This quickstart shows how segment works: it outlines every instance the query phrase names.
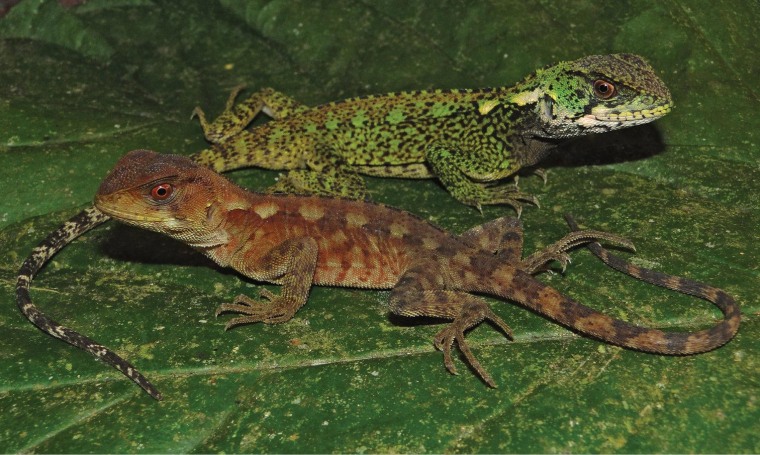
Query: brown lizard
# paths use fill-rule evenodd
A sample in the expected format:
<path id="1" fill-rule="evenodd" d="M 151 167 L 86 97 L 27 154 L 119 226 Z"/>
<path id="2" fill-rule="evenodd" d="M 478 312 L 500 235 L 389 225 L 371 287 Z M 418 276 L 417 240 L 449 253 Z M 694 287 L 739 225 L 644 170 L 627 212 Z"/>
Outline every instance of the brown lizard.
<path id="1" fill-rule="evenodd" d="M 20 269 L 16 288 L 17 304 L 21 311 L 36 327 L 53 336 L 88 352 L 111 365 L 140 386 L 156 399 L 161 399 L 162 395 L 141 373 L 128 362 L 106 347 L 87 337 L 71 329 L 60 324 L 39 310 L 30 298 L 29 286 L 34 276 L 51 257 L 80 235 L 106 221 L 110 218 L 93 206 L 74 216 L 41 242 L 24 262 Z M 468 234 L 486 248 L 490 245 L 494 248 L 498 247 L 501 255 L 505 260 L 515 260 L 516 266 L 530 273 L 537 273 L 547 269 L 548 263 L 555 260 L 560 261 L 563 271 L 569 260 L 566 251 L 576 246 L 599 239 L 633 250 L 633 245 L 625 239 L 618 236 L 602 232 L 587 230 L 574 232 L 542 250 L 520 261 L 522 254 L 522 226 L 517 218 L 503 218 L 471 229 Z"/>
<path id="2" fill-rule="evenodd" d="M 470 351 L 463 333 L 488 319 L 511 338 L 511 330 L 476 293 L 515 301 L 562 325 L 605 342 L 645 352 L 676 355 L 696 354 L 714 349 L 731 340 L 740 325 L 740 310 L 733 298 L 720 289 L 678 277 L 646 274 L 646 270 L 622 262 L 621 270 L 646 281 L 700 297 L 715 304 L 724 314 L 724 319 L 708 329 L 690 333 L 668 332 L 637 326 L 610 317 L 578 303 L 530 276 L 555 258 L 566 264 L 568 247 L 598 239 L 620 241 L 614 236 L 593 231 L 575 231 L 552 247 L 521 262 L 521 234 L 514 219 L 500 218 L 455 236 L 411 214 L 379 204 L 313 196 L 269 195 L 247 192 L 208 169 L 184 157 L 134 150 L 121 159 L 99 188 L 94 205 L 104 213 L 124 223 L 162 233 L 190 245 L 224 267 L 230 267 L 249 278 L 283 285 L 279 295 L 263 289 L 259 301 L 240 294 L 233 302 L 220 305 L 215 314 L 239 313 L 227 323 L 227 328 L 255 322 L 280 323 L 289 320 L 305 304 L 312 284 L 391 290 L 390 311 L 401 316 L 430 316 L 453 321 L 436 335 L 434 345 L 443 351 L 445 366 L 452 374 L 456 371 L 450 350 L 455 342 L 469 364 L 490 387 L 496 384 Z M 161 395 L 124 360 L 106 356 L 107 349 L 80 345 L 126 374 L 156 398 Z"/>

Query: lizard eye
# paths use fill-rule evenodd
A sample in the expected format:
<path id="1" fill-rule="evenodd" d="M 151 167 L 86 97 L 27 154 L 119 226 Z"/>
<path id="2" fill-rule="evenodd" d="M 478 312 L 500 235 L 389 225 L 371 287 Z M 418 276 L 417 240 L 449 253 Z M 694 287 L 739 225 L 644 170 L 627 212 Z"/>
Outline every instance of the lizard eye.
<path id="1" fill-rule="evenodd" d="M 594 93 L 598 98 L 603 99 L 608 99 L 615 95 L 616 91 L 615 86 L 611 83 L 604 80 L 600 79 L 595 81 L 593 85 Z"/>
<path id="2" fill-rule="evenodd" d="M 173 191 L 173 185 L 166 183 L 162 183 L 157 185 L 152 188 L 150 193 L 152 198 L 157 201 L 163 201 L 167 199 L 172 195 Z"/>

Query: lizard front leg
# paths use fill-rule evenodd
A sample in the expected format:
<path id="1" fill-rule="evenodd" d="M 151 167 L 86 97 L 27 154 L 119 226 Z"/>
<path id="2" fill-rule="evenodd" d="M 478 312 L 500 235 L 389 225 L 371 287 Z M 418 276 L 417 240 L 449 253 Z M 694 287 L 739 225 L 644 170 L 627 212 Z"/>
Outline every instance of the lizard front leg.
<path id="1" fill-rule="evenodd" d="M 445 271 L 436 260 L 421 260 L 403 275 L 392 291 L 390 299 L 390 310 L 395 314 L 408 317 L 423 316 L 451 319 L 451 323 L 434 337 L 434 346 L 443 352 L 445 366 L 450 373 L 458 374 L 450 351 L 455 342 L 469 364 L 489 387 L 496 387 L 496 383 L 472 353 L 465 339 L 465 332 L 487 320 L 496 325 L 508 338 L 512 339 L 512 332 L 508 325 L 492 311 L 483 299 L 465 292 L 446 289 Z"/>
<path id="2" fill-rule="evenodd" d="M 342 157 L 331 148 L 322 146 L 316 146 L 311 154 L 307 159 L 305 164 L 309 169 L 295 169 L 280 177 L 277 183 L 266 190 L 270 193 L 280 193 L 303 194 L 326 196 L 337 196 L 352 199 L 362 200 L 367 198 L 367 189 L 363 178 L 344 164 Z"/>
<path id="3" fill-rule="evenodd" d="M 233 88 L 227 101 L 224 112 L 212 122 L 207 121 L 203 110 L 199 107 L 194 108 L 193 115 L 198 117 L 206 139 L 213 144 L 220 144 L 241 132 L 261 112 L 275 119 L 281 119 L 297 113 L 304 112 L 310 108 L 271 88 L 264 88 L 252 94 L 244 101 L 236 105 L 234 103 L 237 95 L 245 87 L 241 85 Z"/>
<path id="4" fill-rule="evenodd" d="M 515 184 L 496 184 L 490 183 L 509 176 L 518 170 L 520 166 L 515 162 L 510 162 L 508 157 L 504 157 L 496 168 L 498 170 L 488 174 L 478 175 L 476 181 L 472 175 L 472 170 L 483 165 L 477 161 L 483 159 L 480 151 L 474 153 L 470 149 L 452 144 L 435 143 L 426 149 L 426 160 L 433 172 L 454 198 L 465 204 L 474 206 L 480 211 L 482 205 L 490 205 L 505 204 L 514 208 L 519 218 L 522 211 L 522 204 L 526 202 L 538 206 L 538 200 L 533 196 L 519 191 Z"/>
<path id="5" fill-rule="evenodd" d="M 313 238 L 304 237 L 285 241 L 262 256 L 256 250 L 257 246 L 253 245 L 248 249 L 241 251 L 241 257 L 233 259 L 233 267 L 245 275 L 255 279 L 280 282 L 282 286 L 279 296 L 265 289 L 260 294 L 265 301 L 255 300 L 243 295 L 238 295 L 233 302 L 220 305 L 216 311 L 216 316 L 229 312 L 244 315 L 228 321 L 225 330 L 239 325 L 258 322 L 270 324 L 280 323 L 290 320 L 306 302 L 312 285 L 317 262 L 318 244 Z"/>

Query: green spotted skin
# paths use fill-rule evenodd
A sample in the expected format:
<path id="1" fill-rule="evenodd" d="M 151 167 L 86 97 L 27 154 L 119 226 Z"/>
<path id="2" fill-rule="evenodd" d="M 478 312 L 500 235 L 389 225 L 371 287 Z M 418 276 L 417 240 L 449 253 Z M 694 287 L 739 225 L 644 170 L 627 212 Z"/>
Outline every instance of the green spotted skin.
<path id="1" fill-rule="evenodd" d="M 535 201 L 511 185 L 492 185 L 525 167 L 535 165 L 551 151 L 561 140 L 643 124 L 667 114 L 673 108 L 670 93 L 651 67 L 639 56 L 626 54 L 587 57 L 557 64 L 538 71 L 512 87 L 404 92 L 355 98 L 308 108 L 269 88 L 255 93 L 240 105 L 234 106 L 234 92 L 224 113 L 212 123 L 207 123 L 200 108 L 196 110 L 212 147 L 197 154 L 194 160 L 219 172 L 251 166 L 290 171 L 273 190 L 361 198 L 365 196 L 364 184 L 355 174 L 408 178 L 438 178 L 454 197 L 464 203 L 478 207 L 484 204 L 508 204 L 520 210 L 520 201 Z M 249 131 L 243 128 L 261 111 L 275 119 Z"/>

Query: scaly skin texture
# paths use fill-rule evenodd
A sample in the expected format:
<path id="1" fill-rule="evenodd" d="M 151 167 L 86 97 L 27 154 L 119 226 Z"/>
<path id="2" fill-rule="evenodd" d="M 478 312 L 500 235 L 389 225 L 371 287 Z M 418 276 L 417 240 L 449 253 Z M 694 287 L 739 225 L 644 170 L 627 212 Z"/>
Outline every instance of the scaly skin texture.
<path id="1" fill-rule="evenodd" d="M 513 87 L 467 90 L 442 90 L 393 93 L 355 98 L 308 108 L 271 89 L 256 92 L 238 106 L 233 105 L 239 88 L 232 92 L 224 113 L 212 123 L 208 123 L 201 108 L 195 110 L 212 148 L 199 153 L 194 160 L 220 172 L 244 166 L 253 166 L 290 171 L 270 191 L 341 196 L 362 200 L 367 193 L 359 174 L 387 177 L 418 178 L 437 177 L 458 201 L 477 207 L 486 204 L 509 204 L 520 213 L 522 201 L 536 202 L 534 197 L 520 192 L 513 184 L 495 183 L 539 162 L 562 140 L 647 123 L 666 114 L 673 108 L 670 93 L 651 67 L 640 57 L 629 53 L 588 57 L 554 65 L 538 71 Z M 248 132 L 244 129 L 261 111 L 275 119 Z"/>
<path id="2" fill-rule="evenodd" d="M 549 151 L 558 138 L 614 129 L 651 120 L 668 112 L 671 107 L 670 94 L 651 68 L 639 57 L 621 54 L 610 56 L 593 56 L 541 70 L 511 89 L 463 90 L 401 93 L 355 99 L 313 108 L 302 106 L 286 96 L 267 89 L 252 95 L 246 102 L 234 107 L 235 91 L 231 96 L 224 114 L 209 126 L 198 108 L 207 137 L 216 145 L 194 156 L 198 161 L 221 171 L 253 166 L 292 170 L 271 191 L 311 192 L 360 198 L 364 196 L 364 185 L 357 172 L 375 175 L 420 178 L 437 174 L 457 198 L 474 205 L 503 202 L 521 210 L 520 201 L 536 202 L 532 196 L 521 193 L 513 186 L 487 186 L 483 184 L 507 175 L 538 160 Z M 60 336 L 64 329 L 37 309 L 30 300 L 29 287 L 34 276 L 48 260 L 79 235 L 108 220 L 108 216 L 92 207 L 74 217 L 40 243 L 20 267 L 17 282 L 17 304 L 24 316 L 44 331 L 84 349 L 98 349 L 95 343 L 78 343 L 76 337 Z M 260 112 L 279 119 L 249 133 L 243 129 Z M 452 134 L 441 134 L 441 126 L 451 127 Z M 605 110 L 617 115 L 622 121 L 605 114 Z M 606 99 L 603 88 L 614 94 Z"/>
<path id="3" fill-rule="evenodd" d="M 255 322 L 274 323 L 287 322 L 306 301 L 312 284 L 380 289 L 391 289 L 390 310 L 397 315 L 444 318 L 453 321 L 436 336 L 433 344 L 444 352 L 444 363 L 450 372 L 456 371 L 450 350 L 455 342 L 469 364 L 490 387 L 496 384 L 467 347 L 464 333 L 487 319 L 511 338 L 511 330 L 477 294 L 486 294 L 515 301 L 571 329 L 616 345 L 652 353 L 683 355 L 710 351 L 731 340 L 740 325 L 740 311 L 735 301 L 722 290 L 686 279 L 653 273 L 607 256 L 602 258 L 627 274 L 711 301 L 723 311 L 725 319 L 708 329 L 690 333 L 671 333 L 632 325 L 581 305 L 531 277 L 554 258 L 566 263 L 568 247 L 601 239 L 622 243 L 618 237 L 594 231 L 577 231 L 526 260 L 521 260 L 522 233 L 515 219 L 499 218 L 456 237 L 406 212 L 373 203 L 311 196 L 269 195 L 248 192 L 187 158 L 139 150 L 123 156 L 100 187 L 94 203 L 101 211 L 122 222 L 164 234 L 188 244 L 222 266 L 230 267 L 249 278 L 283 285 L 280 294 L 262 291 L 260 300 L 241 295 L 217 308 L 217 314 L 237 313 L 226 328 Z"/>

